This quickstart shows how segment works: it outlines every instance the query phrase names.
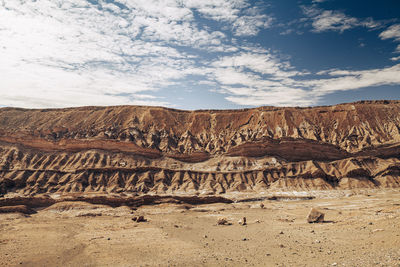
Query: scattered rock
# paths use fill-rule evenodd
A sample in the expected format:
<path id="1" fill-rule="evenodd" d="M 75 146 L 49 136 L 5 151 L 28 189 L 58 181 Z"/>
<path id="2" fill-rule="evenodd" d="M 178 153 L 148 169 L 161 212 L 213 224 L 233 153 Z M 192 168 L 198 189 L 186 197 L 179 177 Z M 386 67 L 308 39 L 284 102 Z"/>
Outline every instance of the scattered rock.
<path id="1" fill-rule="evenodd" d="M 380 232 L 385 230 L 382 229 L 376 229 L 372 230 L 372 232 Z"/>
<path id="2" fill-rule="evenodd" d="M 284 234 L 283 230 L 282 232 L 281 230 L 279 234 Z"/>
<path id="3" fill-rule="evenodd" d="M 141 216 L 136 216 L 132 218 L 133 221 L 138 222 L 145 222 L 148 220 L 143 217 L 145 216 L 139 215 Z"/>
<path id="4" fill-rule="evenodd" d="M 369 225 L 373 225 L 373 223 L 371 222 L 369 222 Z"/>
<path id="5" fill-rule="evenodd" d="M 247 238 L 243 238 L 242 241 L 248 241 L 248 239 Z"/>
<path id="6" fill-rule="evenodd" d="M 321 212 L 314 208 L 312 208 L 309 213 L 307 219 L 308 223 L 320 223 L 324 221 L 324 213 Z"/>
<path id="7" fill-rule="evenodd" d="M 257 220 L 254 221 L 254 223 L 261 223 L 261 221 L 257 219 Z"/>
<path id="8" fill-rule="evenodd" d="M 219 218 L 217 222 L 218 225 L 230 225 L 230 224 L 227 219 L 228 218 Z"/>
<path id="9" fill-rule="evenodd" d="M 238 221 L 239 225 L 244 225 L 242 226 L 247 225 L 246 218 L 247 217 L 243 217 L 242 219 Z"/>
<path id="10" fill-rule="evenodd" d="M 265 208 L 265 205 L 262 203 L 260 203 L 260 207 L 261 209 Z"/>
<path id="11" fill-rule="evenodd" d="M 291 222 L 289 223 L 294 222 L 294 219 L 284 218 L 283 218 L 279 218 L 278 220 L 282 222 Z"/>

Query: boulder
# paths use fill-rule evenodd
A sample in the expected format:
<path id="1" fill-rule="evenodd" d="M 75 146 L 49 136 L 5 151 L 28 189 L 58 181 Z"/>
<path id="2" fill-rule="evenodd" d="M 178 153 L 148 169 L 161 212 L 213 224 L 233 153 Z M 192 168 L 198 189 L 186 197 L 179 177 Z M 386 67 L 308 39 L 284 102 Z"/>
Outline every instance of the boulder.
<path id="1" fill-rule="evenodd" d="M 238 221 L 239 224 L 245 226 L 243 225 L 247 225 L 246 218 L 247 217 L 243 217 L 242 219 Z"/>
<path id="2" fill-rule="evenodd" d="M 321 212 L 314 208 L 312 208 L 309 213 L 307 219 L 308 223 L 320 223 L 324 221 L 324 216 L 325 214 Z"/>

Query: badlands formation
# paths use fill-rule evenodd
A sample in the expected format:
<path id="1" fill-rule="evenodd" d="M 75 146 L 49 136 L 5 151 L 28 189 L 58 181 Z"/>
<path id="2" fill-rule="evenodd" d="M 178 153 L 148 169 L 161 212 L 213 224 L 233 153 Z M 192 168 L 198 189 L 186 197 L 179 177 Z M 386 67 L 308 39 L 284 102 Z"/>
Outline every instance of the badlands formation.
<path id="1" fill-rule="evenodd" d="M 396 188 L 400 186 L 400 101 L 364 101 L 355 103 L 309 108 L 288 108 L 266 107 L 238 110 L 209 110 L 187 111 L 155 107 L 131 106 L 103 107 L 90 107 L 34 110 L 14 108 L 0 108 L 0 195 L 15 193 L 26 196 L 41 194 L 88 193 L 97 192 L 140 195 L 146 194 L 167 195 L 211 195 L 228 194 L 233 192 L 256 193 L 278 190 L 294 190 L 298 191 L 369 188 Z"/>

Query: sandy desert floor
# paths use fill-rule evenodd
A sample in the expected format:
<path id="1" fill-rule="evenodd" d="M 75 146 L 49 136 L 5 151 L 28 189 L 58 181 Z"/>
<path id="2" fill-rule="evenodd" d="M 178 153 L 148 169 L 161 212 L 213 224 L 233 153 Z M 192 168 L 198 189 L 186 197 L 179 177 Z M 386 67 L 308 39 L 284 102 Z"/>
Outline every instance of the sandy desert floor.
<path id="1" fill-rule="evenodd" d="M 182 204 L 164 204 L 153 206 L 143 206 L 135 210 L 125 207 L 112 208 L 104 205 L 95 205 L 82 202 L 62 202 L 41 210 L 29 216 L 16 213 L 0 214 L 0 266 L 400 266 L 400 192 L 379 192 L 369 194 L 353 195 L 336 199 L 332 198 L 294 201 L 261 201 L 266 206 L 261 209 L 260 202 L 244 202 L 229 204 L 192 205 Z M 312 206 L 325 213 L 325 223 L 307 224 L 306 216 Z M 232 225 L 217 225 L 217 219 L 225 216 Z M 143 215 L 149 221 L 138 223 L 132 220 L 135 215 Z M 248 224 L 244 226 L 237 224 L 242 217 L 246 217 Z"/>

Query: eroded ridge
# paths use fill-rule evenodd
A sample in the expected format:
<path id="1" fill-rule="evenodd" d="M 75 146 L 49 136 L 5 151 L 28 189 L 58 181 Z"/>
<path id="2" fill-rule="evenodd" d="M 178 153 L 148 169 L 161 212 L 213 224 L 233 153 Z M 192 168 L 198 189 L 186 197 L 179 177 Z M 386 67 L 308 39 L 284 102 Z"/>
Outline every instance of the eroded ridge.
<path id="1" fill-rule="evenodd" d="M 156 107 L 128 106 L 33 110 L 10 108 L 0 108 L 0 193 L 18 192 L 29 195 L 41 193 L 98 192 L 116 192 L 171 194 L 177 193 L 204 194 L 218 194 L 230 192 L 260 192 L 271 189 L 289 188 L 302 190 L 400 187 L 400 101 L 366 101 L 355 103 L 313 108 L 283 108 L 267 107 L 239 110 L 211 110 L 185 111 Z"/>

